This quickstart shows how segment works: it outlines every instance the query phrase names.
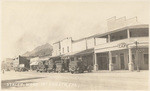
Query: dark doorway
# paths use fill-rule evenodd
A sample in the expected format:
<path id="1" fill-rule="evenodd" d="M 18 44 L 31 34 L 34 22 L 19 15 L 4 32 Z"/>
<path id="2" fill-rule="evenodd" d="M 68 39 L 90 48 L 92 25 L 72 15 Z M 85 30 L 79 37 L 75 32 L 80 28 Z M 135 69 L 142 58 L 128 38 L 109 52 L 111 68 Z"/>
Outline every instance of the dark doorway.
<path id="1" fill-rule="evenodd" d="M 65 62 L 65 69 L 69 71 L 69 63 L 70 63 L 69 59 L 66 59 Z"/>
<path id="2" fill-rule="evenodd" d="M 120 54 L 120 56 L 121 68 L 122 70 L 125 69 L 124 60 L 124 54 Z"/>
<path id="3" fill-rule="evenodd" d="M 86 66 L 87 65 L 88 66 L 89 65 L 93 66 L 93 55 L 91 54 L 89 55 L 82 56 L 82 59 Z"/>
<path id="4" fill-rule="evenodd" d="M 108 70 L 109 69 L 108 66 L 109 62 L 108 59 L 108 55 L 106 54 L 102 54 L 97 56 L 98 69 L 101 70 Z"/>

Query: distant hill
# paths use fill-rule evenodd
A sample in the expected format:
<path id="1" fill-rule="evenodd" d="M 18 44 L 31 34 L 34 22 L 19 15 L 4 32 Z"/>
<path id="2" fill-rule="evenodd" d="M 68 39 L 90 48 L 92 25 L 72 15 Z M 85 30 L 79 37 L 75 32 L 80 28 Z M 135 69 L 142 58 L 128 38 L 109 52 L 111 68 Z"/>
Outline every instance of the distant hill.
<path id="1" fill-rule="evenodd" d="M 45 44 L 37 47 L 35 49 L 29 52 L 30 51 L 28 51 L 21 56 L 30 57 L 36 57 L 39 56 L 37 57 L 47 56 L 51 56 L 52 54 L 52 50 L 53 50 L 52 46 L 48 43 Z"/>

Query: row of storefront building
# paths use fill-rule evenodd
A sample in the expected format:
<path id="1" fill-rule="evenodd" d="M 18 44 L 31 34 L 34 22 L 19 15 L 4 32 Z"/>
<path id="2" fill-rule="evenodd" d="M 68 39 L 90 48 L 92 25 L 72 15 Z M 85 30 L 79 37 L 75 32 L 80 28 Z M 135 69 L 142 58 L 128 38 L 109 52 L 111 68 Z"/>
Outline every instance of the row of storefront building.
<path id="1" fill-rule="evenodd" d="M 91 36 L 76 40 L 73 40 L 72 37 L 69 37 L 53 43 L 53 51 L 52 56 L 49 56 L 42 58 L 37 57 L 37 58 L 26 59 L 26 58 L 20 56 L 16 58 L 16 60 L 23 59 L 27 64 L 26 66 L 31 68 L 34 69 L 34 66 L 38 65 L 38 62 L 34 60 L 38 60 L 40 59 L 44 61 L 45 60 L 52 60 L 57 62 L 55 63 L 58 63 L 64 61 L 69 67 L 69 63 L 73 61 L 76 61 L 80 59 L 87 65 L 91 65 L 94 71 L 103 70 L 107 70 L 111 71 L 116 70 L 127 70 L 131 71 L 136 70 L 149 70 L 149 25 L 147 24 L 138 24 L 137 22 L 137 18 L 133 18 L 127 21 L 125 17 L 118 19 L 115 17 L 109 19 L 107 23 L 108 25 L 108 31 L 104 33 L 98 34 L 93 35 Z M 17 66 L 19 61 L 15 61 Z M 104 30 L 99 30 L 102 31 Z"/>
<path id="2" fill-rule="evenodd" d="M 122 23 L 123 21 L 117 20 L 120 22 L 116 22 L 116 18 L 114 21 L 112 17 L 111 19 L 108 23 L 108 29 L 110 29 L 110 31 L 105 32 L 105 33 L 93 35 L 88 37 L 77 40 L 72 40 L 72 38 L 71 37 L 63 39 L 53 44 L 53 55 L 50 57 L 54 60 L 62 60 L 75 61 L 79 59 L 80 57 L 87 65 L 91 65 L 93 66 L 93 70 L 97 71 L 98 70 L 111 70 L 109 71 L 118 70 L 131 70 L 129 71 L 138 70 L 148 70 L 149 68 L 149 28 L 148 24 L 137 24 L 123 25 L 126 23 Z M 116 27 L 115 27 L 111 25 L 117 24 L 121 23 L 123 24 L 121 25 Z M 123 20 L 124 18 L 120 19 Z M 133 21 L 136 20 L 135 18 Z"/>

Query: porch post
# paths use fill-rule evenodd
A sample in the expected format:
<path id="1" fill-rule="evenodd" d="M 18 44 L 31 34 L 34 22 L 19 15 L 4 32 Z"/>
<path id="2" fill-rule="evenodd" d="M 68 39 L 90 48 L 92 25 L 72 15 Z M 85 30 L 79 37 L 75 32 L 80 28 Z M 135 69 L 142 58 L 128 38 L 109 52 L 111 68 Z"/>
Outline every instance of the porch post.
<path id="1" fill-rule="evenodd" d="M 130 38 L 130 32 L 128 28 L 127 31 L 127 38 Z"/>
<path id="2" fill-rule="evenodd" d="M 94 67 L 94 71 L 97 71 L 98 70 L 97 57 L 96 53 L 94 53 L 94 62 L 95 60 L 94 64 L 95 62 Z"/>
<path id="3" fill-rule="evenodd" d="M 109 71 L 113 71 L 113 67 L 112 58 L 112 54 L 110 50 L 109 53 Z"/>
<path id="4" fill-rule="evenodd" d="M 108 44 L 110 41 L 110 33 L 108 36 Z"/>
<path id="5" fill-rule="evenodd" d="M 94 36 L 94 46 L 96 46 L 96 38 Z"/>
<path id="6" fill-rule="evenodd" d="M 132 59 L 132 53 L 131 48 L 128 49 L 129 55 L 129 61 L 128 68 L 129 66 L 129 71 L 133 71 L 134 69 L 134 65 Z"/>

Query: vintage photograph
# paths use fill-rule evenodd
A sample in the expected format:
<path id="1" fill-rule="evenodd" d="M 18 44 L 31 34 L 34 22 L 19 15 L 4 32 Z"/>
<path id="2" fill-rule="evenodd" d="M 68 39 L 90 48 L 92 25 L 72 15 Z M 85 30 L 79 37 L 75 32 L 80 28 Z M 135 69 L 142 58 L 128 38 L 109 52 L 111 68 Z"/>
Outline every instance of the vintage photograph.
<path id="1" fill-rule="evenodd" d="M 105 1 L 101 0 L 87 0 L 81 1 L 71 0 L 73 1 L 65 0 L 59 0 L 55 1 L 51 0 L 13 0 L 1 0 L 1 45 L 1 50 L 1 90 L 52 90 L 110 90 L 140 90 L 149 91 L 149 18 L 149 1 L 136 0 L 132 1 L 110 0 Z"/>

